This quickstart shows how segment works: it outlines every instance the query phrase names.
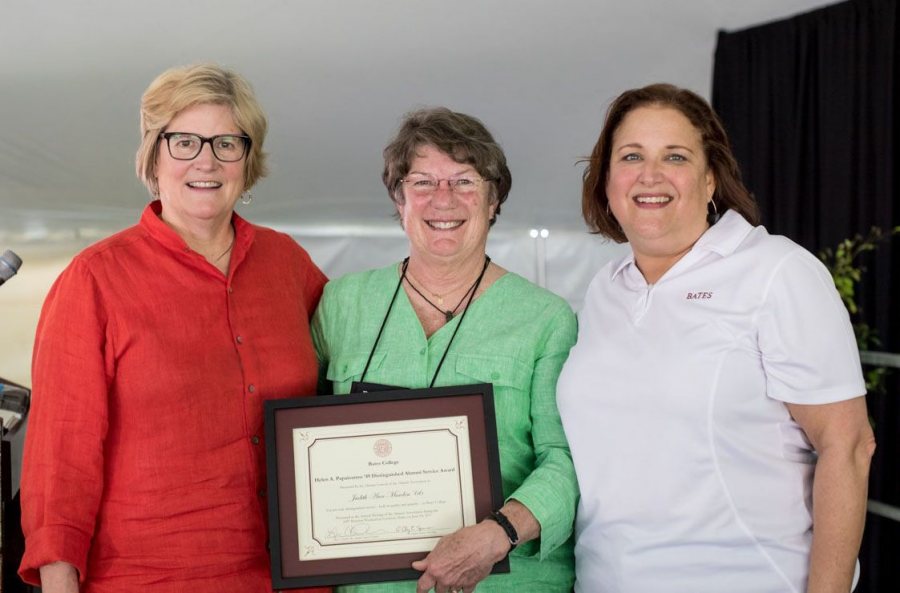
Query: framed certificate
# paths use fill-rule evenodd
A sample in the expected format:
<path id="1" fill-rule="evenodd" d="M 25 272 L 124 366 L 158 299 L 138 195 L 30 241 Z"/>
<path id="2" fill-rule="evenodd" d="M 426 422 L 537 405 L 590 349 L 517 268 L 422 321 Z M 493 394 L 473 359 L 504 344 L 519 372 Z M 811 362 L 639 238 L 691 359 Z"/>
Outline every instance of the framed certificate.
<path id="1" fill-rule="evenodd" d="M 270 543 L 273 584 L 276 589 L 410 579 L 419 579 L 420 573 L 411 568 L 411 562 L 425 557 L 441 537 L 478 521 L 503 504 L 492 387 L 490 383 L 429 389 L 385 391 L 358 394 L 265 401 Z M 509 572 L 508 559 L 494 566 L 494 572 Z"/>

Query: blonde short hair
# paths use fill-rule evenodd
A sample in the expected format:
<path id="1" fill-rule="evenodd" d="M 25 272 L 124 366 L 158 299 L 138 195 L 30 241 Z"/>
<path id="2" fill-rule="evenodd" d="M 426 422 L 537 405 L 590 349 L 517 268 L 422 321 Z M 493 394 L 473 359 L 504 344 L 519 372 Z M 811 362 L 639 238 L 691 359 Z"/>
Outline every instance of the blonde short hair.
<path id="1" fill-rule="evenodd" d="M 267 130 L 267 119 L 248 82 L 237 73 L 213 64 L 200 64 L 173 68 L 162 73 L 151 83 L 142 96 L 140 112 L 140 127 L 142 138 L 136 157 L 136 173 L 154 197 L 158 195 L 157 168 L 157 150 L 160 134 L 171 121 L 183 110 L 199 104 L 225 105 L 231 108 L 233 119 L 242 132 L 251 138 L 249 151 L 245 158 L 244 172 L 245 184 L 244 189 L 248 189 L 267 173 L 266 156 L 262 149 Z"/>

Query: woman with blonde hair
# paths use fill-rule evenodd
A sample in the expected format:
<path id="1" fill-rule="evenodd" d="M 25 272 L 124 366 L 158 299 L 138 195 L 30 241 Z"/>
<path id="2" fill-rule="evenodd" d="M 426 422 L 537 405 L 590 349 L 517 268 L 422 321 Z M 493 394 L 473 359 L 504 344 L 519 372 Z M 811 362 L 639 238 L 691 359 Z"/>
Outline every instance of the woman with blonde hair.
<path id="1" fill-rule="evenodd" d="M 48 593 L 146 591 L 158 593 L 267 593 L 271 591 L 266 529 L 263 400 L 315 392 L 317 366 L 308 326 L 326 279 L 304 250 L 288 236 L 247 222 L 233 211 L 238 200 L 250 202 L 249 190 L 266 171 L 263 144 L 268 123 L 249 85 L 239 75 L 211 64 L 166 70 L 146 90 L 141 103 L 141 140 L 136 171 L 153 196 L 138 224 L 93 245 L 76 256 L 51 289 L 42 312 L 34 349 L 32 410 L 25 448 L 21 491 L 26 548 L 19 575 Z"/>

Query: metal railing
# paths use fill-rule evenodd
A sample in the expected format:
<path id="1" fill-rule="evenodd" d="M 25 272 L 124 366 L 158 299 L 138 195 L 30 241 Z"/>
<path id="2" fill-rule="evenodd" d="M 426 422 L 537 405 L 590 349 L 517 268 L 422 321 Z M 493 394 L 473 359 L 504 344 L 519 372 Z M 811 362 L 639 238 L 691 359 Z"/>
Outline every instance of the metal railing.
<path id="1" fill-rule="evenodd" d="M 900 369 L 900 354 L 884 352 L 870 351 L 860 351 L 860 358 L 862 363 L 867 365 L 887 367 Z"/>

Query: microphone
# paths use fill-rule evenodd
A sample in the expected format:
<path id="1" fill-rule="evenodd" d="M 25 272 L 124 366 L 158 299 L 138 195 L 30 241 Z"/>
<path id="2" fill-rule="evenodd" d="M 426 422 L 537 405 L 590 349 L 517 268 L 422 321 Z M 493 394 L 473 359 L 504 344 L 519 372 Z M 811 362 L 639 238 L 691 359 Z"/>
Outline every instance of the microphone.
<path id="1" fill-rule="evenodd" d="M 1 285 L 14 276 L 18 271 L 22 264 L 22 259 L 11 250 L 6 250 L 0 257 L 0 285 Z"/>

